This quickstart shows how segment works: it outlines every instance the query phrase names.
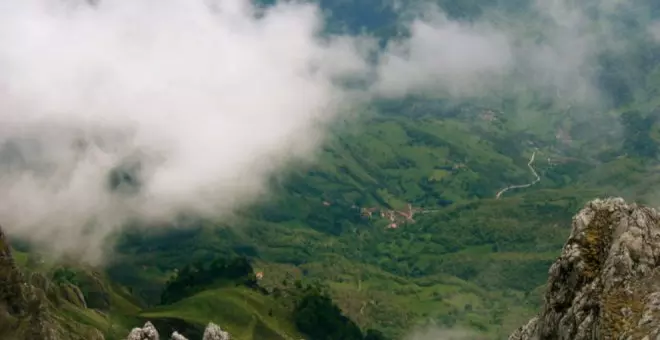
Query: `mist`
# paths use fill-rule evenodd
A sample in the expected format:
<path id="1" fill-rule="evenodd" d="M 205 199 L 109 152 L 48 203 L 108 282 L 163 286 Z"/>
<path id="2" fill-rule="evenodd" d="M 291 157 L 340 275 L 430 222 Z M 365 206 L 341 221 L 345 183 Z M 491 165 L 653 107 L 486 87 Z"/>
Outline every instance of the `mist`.
<path id="1" fill-rule="evenodd" d="M 321 20 L 316 7 L 300 4 L 280 4 L 260 13 L 246 1 L 218 1 L 211 3 L 173 0 L 103 1 L 94 6 L 72 1 L 5 0 L 0 3 L 0 155 L 3 168 L 0 179 L 0 219 L 8 232 L 46 243 L 57 251 L 82 250 L 95 259 L 105 237 L 132 218 L 151 222 L 166 221 L 183 212 L 219 217 L 263 194 L 267 177 L 292 158 L 308 158 L 323 138 L 323 129 L 342 109 L 342 101 L 352 96 L 335 82 L 347 75 L 365 70 L 366 64 L 353 40 L 341 37 L 320 39 Z"/>
<path id="2" fill-rule="evenodd" d="M 471 21 L 452 19 L 432 5 L 402 24 L 410 32 L 379 50 L 374 37 L 324 34 L 324 19 L 316 4 L 284 1 L 268 7 L 256 7 L 248 0 L 108 0 L 93 2 L 70 0 L 0 0 L 0 222 L 10 234 L 30 239 L 57 253 L 80 251 L 89 262 L 101 262 L 107 237 L 133 219 L 155 226 L 184 213 L 213 218 L 222 217 L 268 194 L 267 180 L 294 160 L 312 161 L 319 146 L 325 141 L 327 125 L 360 111 L 361 105 L 378 98 L 398 98 L 416 94 L 463 98 L 535 90 L 566 102 L 597 106 L 606 98 L 597 85 L 597 57 L 606 48 L 624 50 L 627 44 L 606 14 L 597 18 L 565 1 L 539 1 L 532 4 L 531 17 L 501 19 L 504 14 L 493 11 Z M 602 0 L 596 7 L 605 14 L 620 10 L 620 3 Z M 645 22 L 650 36 L 658 36 L 658 26 Z M 346 86 L 347 80 L 361 80 L 365 86 Z"/>
<path id="3" fill-rule="evenodd" d="M 407 39 L 393 42 L 388 45 L 379 64 L 377 73 L 380 78 L 373 88 L 377 95 L 385 97 L 401 97 L 411 93 L 427 94 L 439 91 L 449 97 L 458 98 L 479 95 L 499 84 L 497 80 L 511 71 L 513 59 L 511 42 L 505 32 L 501 32 L 487 22 L 480 22 L 469 24 L 451 20 L 437 8 L 430 6 L 427 17 L 414 20 L 410 25 L 411 36 Z"/>
<path id="4" fill-rule="evenodd" d="M 649 33 L 651 34 L 655 41 L 660 42 L 660 22 L 654 22 L 649 28 Z"/>

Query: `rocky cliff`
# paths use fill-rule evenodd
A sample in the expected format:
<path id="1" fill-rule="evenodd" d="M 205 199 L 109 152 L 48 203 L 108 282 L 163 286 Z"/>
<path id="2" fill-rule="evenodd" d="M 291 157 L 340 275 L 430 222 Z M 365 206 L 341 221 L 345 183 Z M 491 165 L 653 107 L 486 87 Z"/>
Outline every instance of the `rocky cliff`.
<path id="1" fill-rule="evenodd" d="M 619 198 L 591 201 L 573 218 L 572 231 L 559 257 L 550 268 L 543 308 L 539 314 L 511 335 L 508 340 L 542 340 L 559 339 L 566 340 L 599 339 L 660 339 L 660 226 L 660 215 L 655 209 L 628 203 Z"/>
<path id="2" fill-rule="evenodd" d="M 0 339 L 7 340 L 84 340 L 103 340 L 103 335 L 96 329 L 79 324 L 75 321 L 53 313 L 54 307 L 48 296 L 58 294 L 54 291 L 57 287 L 51 284 L 44 276 L 37 273 L 26 275 L 16 264 L 8 240 L 0 227 Z"/>
<path id="3" fill-rule="evenodd" d="M 41 339 L 48 340 L 57 338 L 56 332 L 50 321 L 43 296 L 43 292 L 36 289 L 28 283 L 22 272 L 18 269 L 14 261 L 9 244 L 2 230 L 0 228 L 0 339 Z"/>

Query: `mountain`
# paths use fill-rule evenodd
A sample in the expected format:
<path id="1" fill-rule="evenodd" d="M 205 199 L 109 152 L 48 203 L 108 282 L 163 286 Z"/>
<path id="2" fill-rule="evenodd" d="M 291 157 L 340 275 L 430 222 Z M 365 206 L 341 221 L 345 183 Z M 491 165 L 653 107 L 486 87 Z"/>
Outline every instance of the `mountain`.
<path id="1" fill-rule="evenodd" d="M 654 338 L 660 335 L 659 313 L 658 258 L 660 231 L 658 224 L 660 216 L 655 209 L 626 203 L 621 197 L 590 201 L 573 219 L 572 231 L 559 257 L 550 268 L 543 306 L 540 313 L 510 336 L 509 340 L 546 339 L 631 339 Z"/>
<path id="2" fill-rule="evenodd" d="M 541 309 L 541 313 L 511 338 L 578 338 L 604 325 L 622 328 L 608 330 L 633 336 L 631 325 L 638 325 L 645 307 L 618 293 L 629 287 L 634 297 L 654 297 L 650 276 L 655 260 L 645 252 L 655 246 L 637 234 L 639 229 L 650 236 L 653 230 L 644 219 L 656 219 L 653 211 L 616 200 L 592 201 L 576 216 L 572 232 L 568 225 L 574 213 L 595 197 L 620 196 L 642 203 L 657 202 L 660 131 L 660 88 L 659 45 L 644 32 L 647 23 L 658 18 L 658 5 L 650 1 L 636 1 L 637 9 L 612 13 L 601 11 L 600 1 L 579 2 L 590 18 L 615 17 L 611 22 L 589 21 L 585 28 L 600 32 L 615 26 L 629 43 L 598 51 L 598 58 L 588 60 L 586 72 L 604 98 L 596 106 L 564 98 L 572 91 L 530 87 L 514 75 L 497 86 L 504 90 L 479 93 L 468 98 L 455 98 L 441 91 L 395 99 L 380 98 L 352 109 L 354 115 L 329 127 L 330 133 L 312 162 L 294 163 L 270 179 L 270 190 L 260 201 L 221 218 L 186 217 L 152 226 L 128 225 L 107 243 L 116 247 L 105 265 L 93 268 L 76 258 L 49 259 L 36 247 L 12 238 L 12 251 L 3 235 L 0 239 L 0 301 L 5 306 L 0 318 L 0 337 L 27 338 L 121 339 L 147 321 L 161 334 L 178 333 L 190 339 L 201 339 L 209 322 L 219 325 L 238 340 L 289 339 L 403 339 L 415 333 L 457 331 L 471 339 L 503 339 Z M 409 34 L 399 20 L 421 3 L 409 2 L 402 11 L 386 1 L 325 1 L 320 2 L 329 20 L 327 32 L 367 32 L 386 42 Z M 488 17 L 500 27 L 524 27 L 511 37 L 518 43 L 551 40 L 555 28 L 531 13 L 531 1 L 442 1 L 436 2 L 450 17 L 468 25 Z M 614 314 L 621 304 L 631 312 L 620 318 Z M 569 45 L 558 52 L 574 52 L 578 45 Z M 608 211 L 601 224 L 592 220 Z M 598 300 L 613 302 L 607 306 L 599 305 Z"/>
<path id="3" fill-rule="evenodd" d="M 324 287 L 314 284 L 303 284 L 298 280 L 270 290 L 259 285 L 250 262 L 245 258 L 219 259 L 208 264 L 198 263 L 184 267 L 166 283 L 159 306 L 147 306 L 128 290 L 107 277 L 103 272 L 72 259 L 49 261 L 31 254 L 12 251 L 4 234 L 0 228 L 0 338 L 9 340 L 38 339 L 50 340 L 71 339 L 99 340 L 110 339 L 133 339 L 159 339 L 159 334 L 172 334 L 172 339 L 224 339 L 249 340 L 253 339 L 276 340 L 301 339 L 302 333 L 312 336 L 321 335 L 350 340 L 385 340 L 377 330 L 361 330 L 352 320 L 348 319 L 329 297 Z M 222 322 L 226 332 L 212 322 Z M 145 327 L 135 327 L 146 321 Z"/>
<path id="4" fill-rule="evenodd" d="M 54 300 L 63 310 L 84 313 L 86 309 L 80 305 L 80 292 L 69 287 L 52 285 L 47 279 L 37 273 L 27 276 L 18 267 L 15 262 L 8 241 L 0 228 L 0 337 L 7 340 L 38 339 L 50 340 L 63 339 L 103 339 L 103 335 L 97 329 L 78 322 L 69 315 L 58 315 L 54 306 L 50 299 Z"/>
<path id="5" fill-rule="evenodd" d="M 118 257 L 109 269 L 110 276 L 151 303 L 160 304 L 160 288 L 167 278 L 190 262 L 211 262 L 214 257 L 241 254 L 253 258 L 255 271 L 264 272 L 260 283 L 269 289 L 280 287 L 283 280 L 323 281 L 344 313 L 364 328 L 377 328 L 396 338 L 421 324 L 447 328 L 468 328 L 502 339 L 538 308 L 537 295 L 546 279 L 547 267 L 554 261 L 569 232 L 565 225 L 579 208 L 592 197 L 626 191 L 641 199 L 657 179 L 646 160 L 632 156 L 605 162 L 584 157 L 591 147 L 558 148 L 562 142 L 553 135 L 541 137 L 516 131 L 509 123 L 498 124 L 479 118 L 486 108 L 463 109 L 464 116 L 453 116 L 443 108 L 430 107 L 415 117 L 398 118 L 382 112 L 364 119 L 360 133 L 338 135 L 319 156 L 320 162 L 310 167 L 295 167 L 286 177 L 275 180 L 271 199 L 245 210 L 238 216 L 223 221 L 186 220 L 163 230 L 127 230 L 118 244 Z M 535 179 L 527 164 L 537 148 L 532 166 L 541 176 L 541 181 L 528 188 L 509 190 L 496 199 L 497 192 L 511 185 L 531 183 Z M 416 212 L 411 222 L 404 217 L 409 203 Z M 389 211 L 395 212 L 397 228 L 390 228 Z M 396 110 L 403 113 L 413 111 L 412 103 Z M 202 327 L 208 320 L 196 322 Z"/>
<path id="6" fill-rule="evenodd" d="M 283 280 L 322 281 L 341 310 L 364 329 L 375 328 L 396 339 L 415 329 L 428 327 L 470 329 L 494 339 L 502 339 L 538 309 L 548 266 L 552 265 L 570 232 L 566 225 L 576 211 L 595 196 L 621 195 L 642 202 L 653 202 L 659 177 L 657 160 L 650 148 L 659 142 L 657 112 L 642 101 L 587 118 L 533 101 L 518 111 L 504 105 L 458 104 L 442 99 L 410 98 L 404 101 L 384 101 L 368 106 L 351 126 L 338 125 L 314 164 L 293 164 L 288 172 L 272 180 L 272 193 L 264 200 L 224 220 L 184 219 L 162 229 L 128 229 L 118 241 L 116 259 L 109 267 L 109 276 L 121 284 L 132 287 L 138 296 L 154 306 L 160 303 L 161 287 L 174 272 L 195 261 L 208 263 L 218 256 L 244 255 L 254 260 L 255 271 L 264 273 L 260 284 L 269 289 L 281 288 Z M 537 121 L 522 126 L 519 119 L 533 109 L 538 111 Z M 591 133 L 605 123 L 599 117 L 622 129 L 604 133 Z M 534 183 L 530 186 L 511 189 L 496 197 L 503 188 Z M 530 167 L 540 176 L 538 183 Z M 389 215 L 394 215 L 395 229 Z"/>

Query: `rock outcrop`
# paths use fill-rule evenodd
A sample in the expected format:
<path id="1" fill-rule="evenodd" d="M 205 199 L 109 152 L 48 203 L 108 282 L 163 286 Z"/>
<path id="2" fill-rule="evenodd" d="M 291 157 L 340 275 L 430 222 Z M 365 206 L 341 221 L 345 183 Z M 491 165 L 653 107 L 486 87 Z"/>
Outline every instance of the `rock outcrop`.
<path id="1" fill-rule="evenodd" d="M 133 328 L 129 334 L 126 340 L 159 340 L 159 334 L 157 330 L 151 322 L 146 322 L 142 328 Z"/>
<path id="2" fill-rule="evenodd" d="M 90 326 L 84 325 L 63 315 L 56 314 L 54 305 L 61 299 L 57 286 L 40 273 L 32 273 L 26 274 L 16 265 L 8 240 L 0 227 L 0 339 L 21 340 L 103 340 L 104 336 L 100 331 Z M 80 291 L 76 298 L 82 299 Z M 84 306 L 84 299 L 79 303 Z"/>
<path id="3" fill-rule="evenodd" d="M 0 339 L 41 339 L 45 340 L 58 339 L 56 332 L 50 323 L 44 293 L 30 285 L 14 261 L 9 243 L 0 227 Z"/>
<path id="4" fill-rule="evenodd" d="M 619 198 L 591 201 L 573 218 L 572 231 L 560 256 L 550 268 L 543 308 L 539 315 L 510 335 L 509 340 L 534 340 L 641 339 L 645 340 L 660 339 L 660 226 L 660 214 L 654 209 L 627 203 Z"/>
<path id="5" fill-rule="evenodd" d="M 205 330 L 203 337 L 203 340 L 230 340 L 230 337 L 228 333 L 224 331 L 218 326 L 212 323 L 209 323 Z"/>
<path id="6" fill-rule="evenodd" d="M 171 337 L 171 340 L 188 340 L 188 339 L 179 333 L 175 331 L 175 333 L 174 331 Z"/>
<path id="7" fill-rule="evenodd" d="M 159 333 L 151 322 L 146 322 L 142 328 L 134 328 L 125 340 L 159 340 Z M 217 325 L 213 323 L 209 323 L 204 332 L 202 340 L 231 340 L 229 333 L 225 332 Z M 187 340 L 187 338 L 175 331 L 171 334 L 170 340 Z"/>

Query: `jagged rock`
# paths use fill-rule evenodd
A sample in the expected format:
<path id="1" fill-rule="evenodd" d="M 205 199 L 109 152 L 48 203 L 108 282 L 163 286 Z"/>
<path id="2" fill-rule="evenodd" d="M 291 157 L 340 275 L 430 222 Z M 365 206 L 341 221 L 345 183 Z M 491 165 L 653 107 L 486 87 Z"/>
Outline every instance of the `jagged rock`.
<path id="1" fill-rule="evenodd" d="M 572 230 L 560 256 L 551 267 L 542 310 L 539 315 L 510 335 L 509 340 L 533 340 L 642 339 L 660 339 L 660 229 L 658 225 L 660 215 L 655 209 L 626 203 L 621 197 L 590 201 L 573 219 Z"/>
<path id="2" fill-rule="evenodd" d="M 213 323 L 209 323 L 207 326 L 203 335 L 203 340 L 230 340 L 231 338 L 229 334 L 221 329 L 219 326 Z"/>
<path id="3" fill-rule="evenodd" d="M 46 340 L 57 339 L 54 329 L 50 323 L 47 313 L 44 293 L 30 285 L 23 274 L 16 265 L 7 238 L 0 227 L 0 326 L 0 338 L 19 339 L 41 339 Z"/>
<path id="4" fill-rule="evenodd" d="M 155 327 L 151 322 L 146 322 L 143 328 L 134 328 L 129 334 L 126 340 L 159 340 L 159 335 Z M 229 333 L 224 331 L 217 325 L 213 323 L 209 323 L 205 329 L 203 336 L 203 340 L 231 340 Z M 170 340 L 188 340 L 186 337 L 175 331 L 171 334 Z"/>
<path id="5" fill-rule="evenodd" d="M 59 299 L 59 292 L 58 287 L 42 274 L 36 273 L 24 274 L 14 261 L 9 243 L 0 227 L 0 339 L 23 340 L 104 340 L 103 334 L 98 330 L 57 313 L 56 306 Z"/>
<path id="6" fill-rule="evenodd" d="M 159 340 L 159 333 L 151 322 L 146 322 L 142 328 L 133 328 L 129 334 L 126 340 Z"/>
<path id="7" fill-rule="evenodd" d="M 29 274 L 29 283 L 34 287 L 44 292 L 47 300 L 57 305 L 61 304 L 60 287 L 57 285 L 52 283 L 43 273 L 37 272 L 33 272 Z"/>
<path id="8" fill-rule="evenodd" d="M 188 340 L 187 338 L 175 331 L 171 336 L 171 340 Z"/>
<path id="9" fill-rule="evenodd" d="M 19 314 L 23 312 L 25 296 L 25 279 L 22 274 L 18 269 L 14 261 L 9 243 L 1 228 L 0 231 L 0 303 L 4 305 L 9 314 Z"/>

